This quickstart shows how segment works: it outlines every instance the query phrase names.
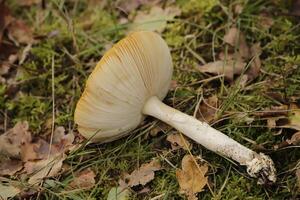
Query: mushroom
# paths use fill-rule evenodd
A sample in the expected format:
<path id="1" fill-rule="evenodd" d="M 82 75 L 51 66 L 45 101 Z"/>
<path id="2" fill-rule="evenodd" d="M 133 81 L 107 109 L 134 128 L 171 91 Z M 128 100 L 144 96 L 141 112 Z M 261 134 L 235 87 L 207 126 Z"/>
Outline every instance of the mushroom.
<path id="1" fill-rule="evenodd" d="M 270 157 L 262 153 L 257 153 L 244 146 L 217 130 L 211 127 L 207 123 L 202 122 L 167 105 L 162 102 L 168 91 L 170 84 L 173 70 L 173 66 L 169 48 L 163 39 L 157 34 L 153 32 L 143 31 L 131 33 L 131 34 L 117 43 L 104 55 L 88 78 L 83 94 L 77 104 L 75 111 L 75 122 L 78 126 L 78 131 L 92 142 L 96 142 L 103 143 L 115 140 L 128 134 L 140 124 L 148 114 L 170 125 L 204 147 L 210 150 L 234 160 L 241 164 L 246 166 L 248 174 L 253 177 L 257 177 L 259 183 L 276 182 L 276 172 L 273 162 Z"/>

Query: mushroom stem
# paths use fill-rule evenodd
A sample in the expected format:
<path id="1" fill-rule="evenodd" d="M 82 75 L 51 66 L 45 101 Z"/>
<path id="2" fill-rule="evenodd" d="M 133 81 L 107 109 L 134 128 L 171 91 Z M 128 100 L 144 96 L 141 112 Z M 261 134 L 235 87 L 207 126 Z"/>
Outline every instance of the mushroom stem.
<path id="1" fill-rule="evenodd" d="M 143 110 L 144 114 L 152 116 L 161 120 L 175 128 L 184 134 L 188 137 L 210 150 L 223 155 L 230 158 L 247 167 L 247 171 L 249 175 L 253 177 L 257 177 L 259 183 L 276 182 L 276 171 L 273 162 L 270 157 L 267 156 L 262 153 L 257 153 L 244 146 L 217 130 L 209 126 L 207 123 L 199 121 L 193 117 L 183 113 L 175 109 L 170 107 L 163 103 L 155 96 L 149 98 L 145 104 Z"/>

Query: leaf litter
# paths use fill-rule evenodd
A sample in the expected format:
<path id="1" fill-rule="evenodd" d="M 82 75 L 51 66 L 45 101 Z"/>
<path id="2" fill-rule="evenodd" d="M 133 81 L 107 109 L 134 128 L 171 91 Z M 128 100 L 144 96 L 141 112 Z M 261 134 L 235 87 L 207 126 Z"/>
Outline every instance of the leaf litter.
<path id="1" fill-rule="evenodd" d="M 242 75 L 240 81 L 239 85 L 243 87 L 248 83 L 254 80 L 260 74 L 261 62 L 259 57 L 261 53 L 261 48 L 259 43 L 253 44 L 249 49 L 244 33 L 237 28 L 233 26 L 227 32 L 223 37 L 223 41 L 231 47 L 229 49 L 227 53 L 221 52 L 219 54 L 219 60 L 212 62 L 206 64 L 198 67 L 199 72 L 208 73 L 215 75 L 224 75 L 224 77 L 227 81 L 232 82 L 237 75 Z"/>
<path id="2" fill-rule="evenodd" d="M 153 160 L 148 163 L 142 164 L 141 167 L 135 170 L 130 174 L 125 174 L 123 178 L 120 181 L 120 186 L 124 188 L 129 187 L 131 187 L 139 185 L 145 185 L 149 182 L 154 179 L 155 173 L 153 172 L 160 170 L 161 168 L 160 162 L 157 160 Z"/>
<path id="3" fill-rule="evenodd" d="M 90 168 L 88 168 L 81 171 L 79 173 L 75 174 L 74 178 L 68 185 L 68 189 L 88 189 L 92 188 L 95 184 L 96 183 L 95 179 L 96 175 L 92 169 Z"/>
<path id="4" fill-rule="evenodd" d="M 74 135 L 73 133 L 65 134 L 65 129 L 62 127 L 57 127 L 54 132 L 53 143 L 50 144 L 40 137 L 35 137 L 33 138 L 29 130 L 28 122 L 24 121 L 25 122 L 19 122 L 5 133 L 0 136 L 0 146 L 2 155 L 9 157 L 8 161 L 3 159 L 0 163 L 0 173 L 3 175 L 7 175 L 14 176 L 18 171 L 18 175 L 26 175 L 28 178 L 27 183 L 33 185 L 40 184 L 45 178 L 58 175 L 61 170 L 64 161 L 66 157 L 65 153 L 73 147 Z"/>
<path id="5" fill-rule="evenodd" d="M 192 148 L 192 144 L 182 135 L 179 133 L 172 133 L 167 136 L 166 140 L 171 143 L 171 146 L 172 150 L 182 149 L 186 150 L 190 150 Z"/>
<path id="6" fill-rule="evenodd" d="M 197 161 L 197 157 L 196 159 L 193 155 L 185 155 L 182 160 L 182 169 L 180 169 L 176 170 L 176 177 L 178 181 L 180 187 L 180 191 L 186 195 L 188 199 L 189 200 L 195 200 L 197 199 L 196 194 L 202 191 L 204 187 L 208 184 L 208 178 L 206 175 L 207 171 L 208 173 L 208 168 L 207 164 L 198 165 L 195 161 Z"/>

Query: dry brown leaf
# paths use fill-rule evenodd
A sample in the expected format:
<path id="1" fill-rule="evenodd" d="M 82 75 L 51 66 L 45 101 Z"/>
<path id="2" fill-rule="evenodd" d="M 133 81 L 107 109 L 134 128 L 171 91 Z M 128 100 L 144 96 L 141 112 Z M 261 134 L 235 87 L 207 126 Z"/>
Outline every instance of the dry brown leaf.
<path id="1" fill-rule="evenodd" d="M 88 168 L 82 171 L 74 177 L 74 179 L 69 183 L 68 188 L 69 189 L 88 189 L 92 188 L 95 184 L 96 183 L 95 180 L 96 175 L 95 174 L 90 168 Z"/>
<path id="2" fill-rule="evenodd" d="M 261 53 L 262 49 L 261 51 L 260 43 L 257 43 L 252 45 L 250 50 L 251 54 L 251 57 L 254 57 L 253 61 L 251 62 L 250 67 L 246 73 L 248 82 L 249 81 L 251 81 L 258 77 L 260 73 L 261 63 L 261 61 L 259 57 Z"/>
<path id="3" fill-rule="evenodd" d="M 28 182 L 30 184 L 34 184 L 32 185 L 39 184 L 44 178 L 48 177 L 51 177 L 57 175 L 60 171 L 62 167 L 63 162 L 66 157 L 65 154 L 59 153 L 58 154 L 52 155 L 47 159 L 35 161 L 29 161 L 24 164 L 24 171 L 28 174 L 30 175 Z"/>
<path id="4" fill-rule="evenodd" d="M 17 2 L 20 4 L 18 5 L 23 6 L 31 6 L 35 4 L 41 3 L 42 0 L 22 0 Z"/>
<path id="5" fill-rule="evenodd" d="M 204 65 L 198 67 L 198 70 L 201 72 L 206 73 L 210 73 L 216 75 L 224 75 L 224 76 L 227 80 L 232 81 L 234 77 L 234 75 L 238 75 L 242 73 L 243 70 L 246 65 L 246 63 L 241 61 L 227 60 L 229 61 L 217 61 L 208 63 Z"/>
<path id="6" fill-rule="evenodd" d="M 12 21 L 12 19 L 13 19 L 11 15 L 10 10 L 5 4 L 5 1 L 0 1 L 0 46 L 1 46 L 3 34 L 4 31 L 7 27 Z"/>
<path id="7" fill-rule="evenodd" d="M 215 120 L 215 116 L 218 110 L 218 99 L 216 95 L 212 95 L 214 96 L 210 96 L 207 100 L 202 101 L 199 107 L 199 114 L 197 118 L 202 121 L 209 123 L 213 122 Z"/>
<path id="8" fill-rule="evenodd" d="M 142 165 L 139 169 L 134 170 L 130 175 L 125 175 L 123 182 L 125 182 L 127 186 L 131 187 L 139 185 L 145 185 L 149 182 L 154 179 L 155 171 L 157 171 L 161 169 L 161 166 L 158 160 L 152 160 L 151 162 L 143 164 Z"/>
<path id="9" fill-rule="evenodd" d="M 170 86 L 170 90 L 173 91 L 179 86 L 177 81 L 176 80 L 172 80 Z"/>
<path id="10" fill-rule="evenodd" d="M 172 150 L 176 150 L 181 148 L 186 150 L 190 150 L 192 147 L 191 143 L 186 139 L 178 133 L 172 133 L 174 134 L 169 134 L 166 139 L 168 141 L 172 144 L 171 145 Z"/>
<path id="11" fill-rule="evenodd" d="M 8 34 L 9 38 L 13 41 L 18 45 L 19 43 L 24 44 L 29 44 L 34 42 L 32 30 L 28 27 L 24 21 L 17 19 L 15 19 L 8 27 Z"/>
<path id="12" fill-rule="evenodd" d="M 22 146 L 31 142 L 31 134 L 28 130 L 29 126 L 27 121 L 23 121 L 25 122 L 18 122 L 13 128 L 9 130 L 5 133 L 0 136 L 0 152 L 12 157 L 19 158 L 21 153 L 21 150 Z"/>
<path id="13" fill-rule="evenodd" d="M 242 58 L 249 58 L 250 54 L 250 50 L 246 42 L 245 36 L 244 35 L 240 30 L 235 27 L 233 27 L 229 29 L 229 30 L 225 35 L 223 39 L 225 43 L 227 43 L 234 47 L 237 47 L 237 49 Z"/>
<path id="14" fill-rule="evenodd" d="M 157 6 L 153 6 L 150 10 L 149 12 L 145 11 L 138 11 L 136 16 L 134 19 L 133 23 L 130 27 L 131 32 L 132 31 L 142 30 L 153 31 L 162 32 L 165 28 L 167 24 L 167 20 L 171 20 L 176 16 L 180 15 L 181 11 L 178 7 L 172 6 L 168 6 L 167 8 L 163 9 L 161 7 Z"/>
<path id="15" fill-rule="evenodd" d="M 156 126 L 150 130 L 150 135 L 154 137 L 156 137 L 159 132 L 163 132 L 166 133 L 171 127 L 166 124 L 162 122 L 158 122 Z"/>
<path id="16" fill-rule="evenodd" d="M 286 140 L 288 144 L 298 145 L 300 142 L 300 131 L 299 131 L 295 133 L 294 133 L 291 138 L 291 139 Z"/>
<path id="17" fill-rule="evenodd" d="M 181 192 L 187 195 L 188 199 L 191 200 L 197 199 L 196 197 L 196 193 L 201 192 L 206 184 L 208 184 L 208 178 L 204 175 L 206 174 L 208 170 L 208 166 L 205 164 L 198 167 L 196 163 L 195 162 L 195 158 L 191 155 L 186 155 L 182 160 L 182 169 L 178 169 L 176 172 L 176 176 L 179 183 Z"/>
<path id="18" fill-rule="evenodd" d="M 23 167 L 23 165 L 21 161 L 17 160 L 12 160 L 8 159 L 10 160 L 1 160 L 0 165 L 0 175 L 10 175 L 10 176 L 15 174 L 16 172 L 20 171 Z"/>

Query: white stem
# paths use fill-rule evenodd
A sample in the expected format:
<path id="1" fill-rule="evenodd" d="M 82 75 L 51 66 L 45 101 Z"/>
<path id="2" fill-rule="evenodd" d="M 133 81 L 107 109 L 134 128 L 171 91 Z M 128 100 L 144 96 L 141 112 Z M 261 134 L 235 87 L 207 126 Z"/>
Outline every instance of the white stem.
<path id="1" fill-rule="evenodd" d="M 206 148 L 212 151 L 216 152 L 232 159 L 238 162 L 242 165 L 246 165 L 248 173 L 253 177 L 262 176 L 261 178 L 264 179 L 266 178 L 272 182 L 276 181 L 275 170 L 272 160 L 268 157 L 262 153 L 258 154 L 225 135 L 219 131 L 209 126 L 207 123 L 199 121 L 193 117 L 183 113 L 162 103 L 157 97 L 153 96 L 154 97 L 149 98 L 145 105 L 143 109 L 144 114 L 152 116 L 161 120 L 175 128 L 184 134 L 198 143 L 202 145 Z M 265 172 L 266 170 L 271 172 Z M 262 175 L 259 173 L 264 173 Z"/>

